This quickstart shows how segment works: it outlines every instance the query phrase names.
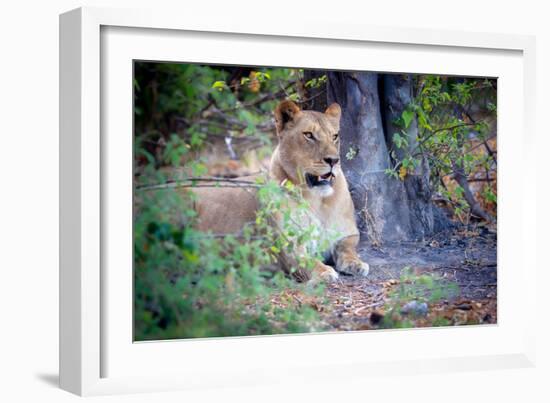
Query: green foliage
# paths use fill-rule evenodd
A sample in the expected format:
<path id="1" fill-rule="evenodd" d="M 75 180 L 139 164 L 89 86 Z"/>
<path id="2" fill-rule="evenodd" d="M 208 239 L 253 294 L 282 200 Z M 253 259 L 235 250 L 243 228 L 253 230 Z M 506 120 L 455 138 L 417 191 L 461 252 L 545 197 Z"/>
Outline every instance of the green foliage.
<path id="1" fill-rule="evenodd" d="M 261 179 L 250 188 L 257 192 L 261 206 L 255 223 L 245 226 L 240 233 L 229 236 L 197 231 L 197 214 L 194 208 L 195 186 L 206 186 L 200 180 L 208 171 L 203 151 L 214 140 L 228 136 L 254 139 L 260 157 L 271 149 L 271 136 L 274 131 L 271 116 L 277 102 L 286 97 L 299 99 L 293 85 L 301 74 L 299 70 L 279 68 L 249 68 L 187 64 L 136 62 L 134 82 L 135 112 L 134 163 L 135 169 L 134 216 L 134 332 L 136 340 L 248 335 L 302 332 L 322 330 L 316 312 L 307 305 L 279 307 L 272 303 L 272 298 L 283 290 L 295 290 L 318 297 L 323 286 L 301 285 L 275 269 L 275 262 L 281 251 L 300 250 L 295 269 L 310 270 L 319 250 L 315 246 L 325 246 L 333 234 L 329 231 L 319 234 L 307 213 L 308 209 L 298 191 L 289 183 L 283 186 Z M 274 226 L 272 216 L 278 213 L 283 217 L 281 227 Z M 206 182 L 207 186 L 221 187 L 227 182 Z"/>
<path id="2" fill-rule="evenodd" d="M 318 88 L 326 84 L 328 79 L 327 75 L 325 74 L 319 77 L 316 77 L 308 81 L 306 81 L 305 86 L 307 88 Z"/>
<path id="3" fill-rule="evenodd" d="M 410 109 L 405 109 L 402 113 L 400 117 L 394 122 L 397 126 L 402 128 L 403 129 L 408 129 L 414 117 L 414 111 Z"/>
<path id="4" fill-rule="evenodd" d="M 459 289 L 455 283 L 446 282 L 434 275 L 426 274 L 417 274 L 408 266 L 403 269 L 397 286 L 390 294 L 384 308 L 385 314 L 381 326 L 383 328 L 407 328 L 416 326 L 415 320 L 428 314 L 430 306 L 444 299 L 449 299 L 458 295 Z M 420 306 L 424 303 L 427 308 L 425 312 L 411 310 L 411 312 L 405 313 L 403 308 L 412 303 L 416 306 Z M 436 317 L 431 323 L 432 326 L 445 326 L 450 323 L 445 319 Z"/>
<path id="5" fill-rule="evenodd" d="M 351 146 L 350 146 L 348 150 L 345 155 L 345 156 L 347 160 L 351 160 L 355 158 L 358 152 L 358 151 L 355 147 Z"/>
<path id="6" fill-rule="evenodd" d="M 392 139 L 397 148 L 400 149 L 403 147 L 408 145 L 408 141 L 406 135 L 404 135 L 401 133 L 394 133 Z"/>
<path id="7" fill-rule="evenodd" d="M 415 300 L 432 303 L 436 302 L 444 298 L 448 298 L 457 294 L 458 289 L 455 283 L 445 283 L 433 275 L 427 274 L 415 274 L 413 270 L 407 266 L 402 271 L 398 288 L 390 297 L 395 302 L 406 302 L 411 300 Z"/>
<path id="8" fill-rule="evenodd" d="M 136 140 L 147 155 L 142 155 L 148 161 L 177 137 L 185 144 L 190 154 L 175 156 L 168 161 L 156 161 L 157 165 L 167 164 L 174 165 L 178 156 L 186 160 L 193 158 L 193 152 L 202 149 L 204 143 L 220 137 L 251 137 L 258 141 L 258 148 L 270 148 L 273 126 L 270 118 L 277 102 L 286 97 L 297 97 L 294 84 L 299 77 L 298 69 L 272 68 L 245 68 L 226 66 L 213 66 L 190 64 L 134 62 L 134 108 Z"/>
<path id="9" fill-rule="evenodd" d="M 458 173 L 467 176 L 483 173 L 486 178 L 494 178 L 494 166 L 492 156 L 482 150 L 481 146 L 486 146 L 491 134 L 489 122 L 496 118 L 496 89 L 495 82 L 487 79 L 458 78 L 430 75 L 421 75 L 414 78 L 415 97 L 394 123 L 400 130 L 392 135 L 394 150 L 391 154 L 395 163 L 391 169 L 387 170 L 387 174 L 402 179 L 415 172 L 423 159 L 430 167 L 432 188 L 450 202 L 455 208 L 456 215 L 461 215 L 469 208 L 464 198 L 464 189 L 455 184 L 447 185 Z M 495 190 L 487 186 L 482 195 L 488 203 L 496 203 Z M 418 137 L 411 139 L 408 130 L 415 116 L 418 128 Z M 480 116 L 474 120 L 473 115 Z"/>
<path id="10" fill-rule="evenodd" d="M 339 233 L 333 229 L 327 228 L 320 230 L 320 226 L 316 223 L 317 218 L 312 215 L 308 204 L 302 197 L 298 189 L 289 180 L 281 187 L 276 182 L 270 181 L 265 183 L 256 193 L 261 206 L 256 215 L 256 228 L 259 232 L 268 236 L 269 249 L 274 253 L 274 260 L 279 252 L 291 250 L 296 252 L 298 260 L 296 268 L 312 270 L 315 261 L 323 259 L 320 251 L 329 250 L 332 242 L 339 237 Z M 276 221 L 274 217 L 280 217 Z"/>
<path id="11" fill-rule="evenodd" d="M 322 286 L 300 285 L 273 268 L 277 255 L 280 251 L 295 248 L 311 251 L 310 245 L 328 241 L 309 227 L 302 228 L 299 222 L 307 208 L 298 198 L 299 194 L 287 186 L 284 190 L 271 181 L 260 185 L 258 193 L 264 207 L 260 209 L 255 225 L 245 226 L 239 234 L 220 237 L 215 234 L 204 234 L 195 229 L 196 213 L 192 206 L 194 198 L 192 187 L 184 195 L 172 188 L 137 191 L 136 210 L 134 216 L 134 275 L 135 339 L 142 340 L 201 337 L 251 335 L 280 333 L 307 332 L 321 329 L 316 312 L 307 306 L 278 309 L 271 304 L 271 296 L 282 290 L 299 288 L 302 292 L 317 295 L 322 291 Z M 283 227 L 275 229 L 269 219 L 275 211 L 285 216 Z M 303 254 L 299 263 L 301 269 L 311 269 L 314 255 Z M 300 203 L 297 208 L 290 208 L 289 200 Z"/>
<path id="12" fill-rule="evenodd" d="M 483 190 L 483 194 L 484 196 L 489 202 L 497 204 L 497 196 L 493 190 L 487 185 L 486 185 Z"/>

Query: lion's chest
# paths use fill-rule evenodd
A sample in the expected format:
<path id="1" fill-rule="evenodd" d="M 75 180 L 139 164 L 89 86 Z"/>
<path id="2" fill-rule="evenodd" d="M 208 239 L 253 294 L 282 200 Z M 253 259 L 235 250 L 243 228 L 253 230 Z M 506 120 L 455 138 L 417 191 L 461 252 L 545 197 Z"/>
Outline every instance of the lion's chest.
<path id="1" fill-rule="evenodd" d="M 300 225 L 310 235 L 306 243 L 306 247 L 310 253 L 319 253 L 325 257 L 330 255 L 337 242 L 346 237 L 356 234 L 356 229 L 354 221 L 350 221 L 349 218 L 344 216 L 341 209 L 325 206 L 321 203 L 313 201 L 310 205 L 308 210 L 302 215 Z"/>

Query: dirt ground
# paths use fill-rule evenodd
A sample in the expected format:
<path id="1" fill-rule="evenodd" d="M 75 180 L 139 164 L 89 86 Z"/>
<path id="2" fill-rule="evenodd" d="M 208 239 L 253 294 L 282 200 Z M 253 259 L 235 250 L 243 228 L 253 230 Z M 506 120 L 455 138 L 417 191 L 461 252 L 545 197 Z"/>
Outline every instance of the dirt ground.
<path id="1" fill-rule="evenodd" d="M 340 276 L 340 281 L 327 287 L 327 293 L 329 301 L 328 307 L 321 310 L 322 318 L 335 330 L 362 330 L 378 328 L 381 324 L 391 299 L 392 291 L 400 284 L 405 266 L 416 275 L 430 274 L 441 283 L 456 284 L 455 292 L 427 305 L 427 311 L 415 316 L 412 326 L 454 325 L 467 324 L 489 324 L 497 322 L 497 261 L 496 232 L 485 227 L 480 227 L 468 230 L 454 230 L 442 233 L 431 239 L 416 243 L 401 243 L 397 245 L 387 245 L 381 248 L 374 248 L 363 242 L 359 247 L 360 256 L 370 264 L 371 270 L 369 276 L 363 279 L 347 276 Z M 399 314 L 401 321 L 407 315 Z"/>
<path id="2" fill-rule="evenodd" d="M 450 230 L 422 242 L 402 243 L 375 248 L 363 241 L 358 247 L 361 258 L 370 264 L 370 274 L 366 279 L 342 275 L 337 282 L 326 286 L 324 299 L 312 298 L 298 291 L 288 291 L 273 299 L 272 303 L 282 306 L 288 306 L 288 301 L 300 305 L 306 304 L 317 310 L 324 325 L 324 330 L 334 331 L 341 330 L 346 331 L 401 327 L 418 327 L 493 324 L 497 323 L 497 254 L 496 231 L 481 226 L 468 229 Z M 434 295 L 434 287 L 419 298 L 400 298 L 399 290 L 413 288 L 421 277 L 434 279 L 434 284 L 452 288 L 453 292 L 443 293 L 440 297 L 430 299 L 430 294 Z M 406 311 L 407 303 L 415 304 L 412 310 Z"/>

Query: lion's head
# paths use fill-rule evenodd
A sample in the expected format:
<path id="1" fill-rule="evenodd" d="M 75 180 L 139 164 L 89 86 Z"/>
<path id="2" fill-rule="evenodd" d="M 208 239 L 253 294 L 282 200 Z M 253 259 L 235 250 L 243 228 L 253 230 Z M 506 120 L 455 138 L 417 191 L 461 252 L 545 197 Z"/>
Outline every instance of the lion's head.
<path id="1" fill-rule="evenodd" d="M 301 110 L 293 101 L 285 100 L 280 103 L 275 110 L 275 119 L 277 132 L 279 139 L 279 144 L 277 153 L 278 167 L 284 171 L 285 176 L 294 183 L 308 188 L 316 192 L 323 197 L 330 196 L 333 192 L 333 185 L 337 176 L 342 174 L 339 163 L 339 125 L 341 113 L 340 105 L 334 103 L 328 107 L 324 113 L 315 111 Z"/>

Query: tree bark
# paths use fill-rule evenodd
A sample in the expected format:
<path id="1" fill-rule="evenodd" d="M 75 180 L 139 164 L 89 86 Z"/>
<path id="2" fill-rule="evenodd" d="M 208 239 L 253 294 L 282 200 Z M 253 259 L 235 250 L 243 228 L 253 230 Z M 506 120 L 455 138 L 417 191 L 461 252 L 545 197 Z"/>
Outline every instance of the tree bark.
<path id="1" fill-rule="evenodd" d="M 398 149 L 393 143 L 393 134 L 402 130 L 394 123 L 412 101 L 413 91 L 411 75 L 405 74 L 384 74 L 381 87 L 386 139 L 389 149 L 394 151 L 398 160 L 402 160 L 406 156 L 411 154 L 418 146 L 418 128 L 416 116 L 412 119 L 410 125 L 404 130 L 408 145 Z M 431 200 L 430 169 L 426 158 L 422 158 L 414 170 L 406 175 L 403 182 L 407 196 L 410 216 L 411 237 L 416 238 L 423 238 L 431 235 L 434 231 L 434 207 Z"/>
<path id="2" fill-rule="evenodd" d="M 411 240 L 410 216 L 406 191 L 401 181 L 390 177 L 385 172 L 391 165 L 383 127 L 378 90 L 378 77 L 377 73 L 330 72 L 328 80 L 328 102 L 339 102 L 343 110 L 340 129 L 341 141 L 341 155 L 342 167 L 347 178 L 357 214 L 359 228 L 374 245 L 394 241 Z"/>
<path id="3" fill-rule="evenodd" d="M 412 84 L 410 76 L 398 75 L 379 75 L 375 73 L 351 72 L 329 72 L 328 77 L 328 103 L 338 102 L 342 108 L 341 126 L 340 130 L 342 167 L 349 184 L 357 215 L 359 230 L 374 244 L 422 239 L 447 226 L 448 222 L 432 203 L 429 181 L 430 170 L 427 161 L 422 161 L 403 181 L 390 176 L 385 171 L 393 165 L 390 153 L 393 146 L 393 133 L 399 130 L 395 122 L 412 100 Z M 408 127 L 406 134 L 409 150 L 415 149 L 417 142 L 417 124 L 415 118 Z M 407 150 L 396 150 L 395 159 L 403 159 Z"/>

